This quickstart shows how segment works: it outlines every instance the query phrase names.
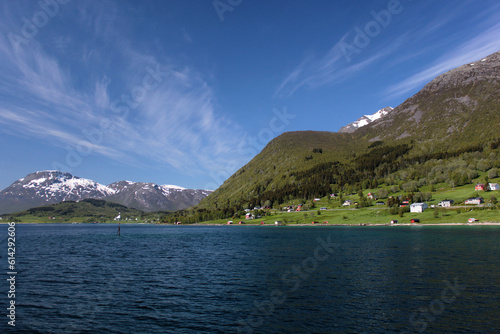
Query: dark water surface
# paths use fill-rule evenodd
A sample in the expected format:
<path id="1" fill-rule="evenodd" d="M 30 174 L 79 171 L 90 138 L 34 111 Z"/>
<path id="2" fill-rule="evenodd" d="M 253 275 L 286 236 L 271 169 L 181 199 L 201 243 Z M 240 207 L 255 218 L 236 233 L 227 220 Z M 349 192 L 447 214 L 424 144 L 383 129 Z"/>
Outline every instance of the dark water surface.
<path id="1" fill-rule="evenodd" d="M 500 333 L 500 226 L 333 227 L 258 227 L 244 226 L 198 227 L 122 225 L 121 236 L 116 236 L 117 225 L 16 225 L 16 329 L 7 325 L 8 282 L 3 278 L 0 289 L 0 305 L 3 310 L 0 332 L 39 333 L 418 333 Z M 4 240 L 1 251 L 2 277 L 7 273 L 7 246 Z M 1 225 L 1 240 L 7 236 L 7 225 Z"/>

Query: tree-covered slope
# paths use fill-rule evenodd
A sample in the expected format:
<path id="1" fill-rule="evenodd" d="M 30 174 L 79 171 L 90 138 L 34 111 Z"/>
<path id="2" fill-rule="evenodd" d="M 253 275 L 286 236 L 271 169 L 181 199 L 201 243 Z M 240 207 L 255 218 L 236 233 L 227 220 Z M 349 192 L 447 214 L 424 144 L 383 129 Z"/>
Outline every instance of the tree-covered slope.
<path id="1" fill-rule="evenodd" d="M 339 133 L 307 131 L 285 133 L 274 139 L 253 159 L 233 175 L 219 188 L 200 203 L 199 207 L 205 208 L 231 206 L 247 202 L 266 191 L 280 189 L 295 182 L 297 173 L 305 171 L 318 165 L 334 161 L 346 161 L 352 157 L 353 149 L 361 149 L 369 144 L 366 140 L 354 141 L 352 135 L 347 133 Z"/>
<path id="2" fill-rule="evenodd" d="M 356 184 L 371 187 L 380 179 L 388 177 L 400 170 L 411 169 L 416 165 L 439 160 L 445 163 L 450 159 L 460 157 L 465 154 L 479 154 L 478 159 L 486 159 L 489 151 L 496 156 L 496 151 L 493 147 L 500 136 L 500 53 L 498 52 L 474 63 L 465 65 L 441 75 L 429 83 L 418 93 L 393 110 L 389 115 L 351 133 L 338 133 L 306 131 L 285 133 L 271 141 L 257 156 L 233 175 L 218 189 L 199 204 L 198 209 L 209 210 L 232 208 L 228 212 L 255 205 L 276 204 L 295 198 L 309 199 L 314 196 L 325 195 L 328 191 L 345 190 L 346 185 Z"/>

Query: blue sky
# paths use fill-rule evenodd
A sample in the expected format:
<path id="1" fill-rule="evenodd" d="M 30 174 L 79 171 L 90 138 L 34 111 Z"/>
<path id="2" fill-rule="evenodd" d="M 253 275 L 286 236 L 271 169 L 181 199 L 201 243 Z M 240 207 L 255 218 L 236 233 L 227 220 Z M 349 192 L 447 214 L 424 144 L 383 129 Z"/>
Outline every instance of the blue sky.
<path id="1" fill-rule="evenodd" d="M 335 131 L 365 114 L 371 114 L 386 106 L 396 107 L 440 73 L 500 50 L 500 5 L 499 1 L 403 0 L 366 1 L 360 0 L 319 1 L 179 0 L 157 1 L 85 1 L 63 0 L 19 1 L 0 0 L 0 188 L 5 188 L 17 179 L 37 170 L 58 169 L 105 184 L 120 180 L 174 184 L 190 188 L 213 189 L 252 158 L 274 137 L 286 131 L 305 130 Z"/>

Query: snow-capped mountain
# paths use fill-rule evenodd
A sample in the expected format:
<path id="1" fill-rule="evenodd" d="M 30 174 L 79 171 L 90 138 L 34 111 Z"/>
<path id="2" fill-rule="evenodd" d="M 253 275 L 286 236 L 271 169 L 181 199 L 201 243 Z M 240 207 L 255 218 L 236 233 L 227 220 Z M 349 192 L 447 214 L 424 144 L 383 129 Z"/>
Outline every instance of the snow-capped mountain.
<path id="1" fill-rule="evenodd" d="M 160 185 L 152 183 L 146 183 L 126 181 L 118 181 L 107 186 L 114 191 L 114 194 L 106 197 L 106 200 L 119 203 L 126 206 L 146 211 L 170 211 L 184 209 L 197 204 L 205 197 L 209 195 L 212 191 L 187 189 L 178 186 L 168 185 Z"/>
<path id="2" fill-rule="evenodd" d="M 343 133 L 349 133 L 353 132 L 358 129 L 386 116 L 387 115 L 392 111 L 395 110 L 391 107 L 387 107 L 382 109 L 371 115 L 365 115 L 360 118 L 356 121 L 345 126 L 341 128 L 338 132 Z"/>
<path id="3" fill-rule="evenodd" d="M 0 192 L 0 213 L 9 213 L 28 209 L 34 207 L 57 203 L 64 201 L 76 201 L 89 198 L 100 199 L 117 203 L 145 211 L 157 211 L 162 210 L 169 211 L 183 209 L 198 204 L 201 199 L 208 195 L 211 191 L 186 189 L 178 186 L 166 185 L 162 186 L 151 183 L 137 183 L 129 181 L 119 181 L 106 186 L 91 180 L 74 176 L 70 174 L 57 171 L 40 171 L 28 175 L 21 179 L 16 181 L 10 186 Z"/>

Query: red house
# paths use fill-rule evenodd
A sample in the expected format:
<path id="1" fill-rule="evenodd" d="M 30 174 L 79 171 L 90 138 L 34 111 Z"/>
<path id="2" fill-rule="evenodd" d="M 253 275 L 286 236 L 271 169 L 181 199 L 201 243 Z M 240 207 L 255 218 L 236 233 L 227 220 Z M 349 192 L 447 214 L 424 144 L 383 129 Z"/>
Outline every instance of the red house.
<path id="1" fill-rule="evenodd" d="M 477 191 L 485 191 L 485 185 L 483 184 L 476 184 L 475 189 Z"/>

